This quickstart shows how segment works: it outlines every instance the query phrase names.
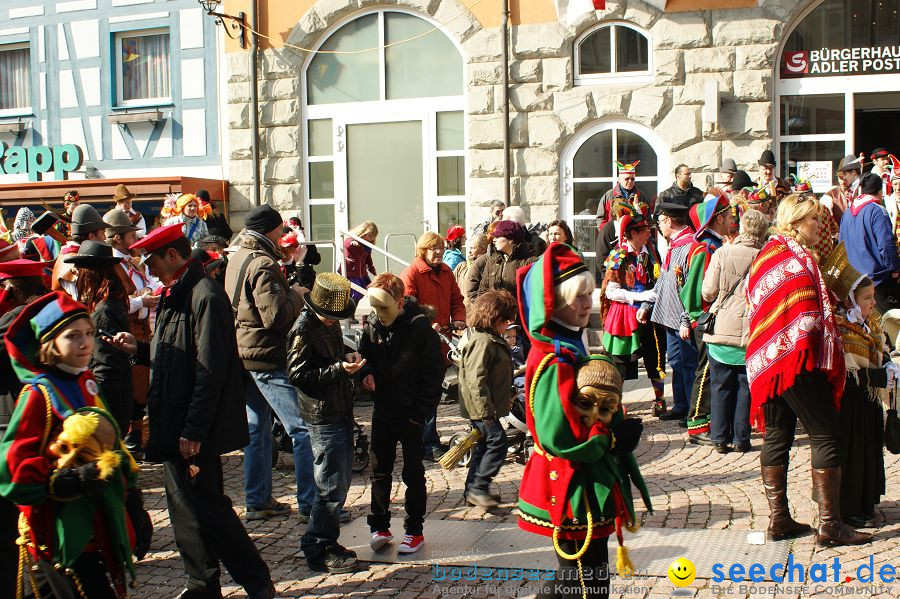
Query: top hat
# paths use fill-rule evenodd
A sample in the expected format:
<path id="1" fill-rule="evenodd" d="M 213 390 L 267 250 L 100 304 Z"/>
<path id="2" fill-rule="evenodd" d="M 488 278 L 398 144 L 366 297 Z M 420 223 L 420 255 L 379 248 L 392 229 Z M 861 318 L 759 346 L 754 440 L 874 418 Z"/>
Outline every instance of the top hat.
<path id="1" fill-rule="evenodd" d="M 106 233 L 107 239 L 119 234 L 124 234 L 130 232 L 138 231 L 138 227 L 134 225 L 129 216 L 121 208 L 115 208 L 110 210 L 103 216 L 103 220 L 108 226 Z"/>
<path id="2" fill-rule="evenodd" d="M 80 267 L 88 267 L 86 268 L 114 265 L 122 262 L 122 258 L 113 255 L 111 246 L 105 243 L 89 240 L 87 240 L 80 245 L 77 253 L 67 255 L 63 258 L 63 262 Z"/>
<path id="3" fill-rule="evenodd" d="M 135 194 L 131 193 L 128 189 L 124 184 L 118 184 L 115 189 L 113 199 L 117 202 L 123 201 L 129 199 L 136 197 Z"/>
<path id="4" fill-rule="evenodd" d="M 834 249 L 822 264 L 821 270 L 826 287 L 842 300 L 847 299 L 857 285 L 866 275 L 859 273 L 850 263 L 843 240 Z"/>
<path id="5" fill-rule="evenodd" d="M 356 307 L 356 303 L 351 297 L 351 285 L 349 280 L 342 276 L 335 273 L 324 272 L 318 275 L 315 280 L 312 290 L 304 294 L 304 301 L 309 308 L 321 317 L 331 320 L 340 320 L 348 318 L 354 314 Z"/>

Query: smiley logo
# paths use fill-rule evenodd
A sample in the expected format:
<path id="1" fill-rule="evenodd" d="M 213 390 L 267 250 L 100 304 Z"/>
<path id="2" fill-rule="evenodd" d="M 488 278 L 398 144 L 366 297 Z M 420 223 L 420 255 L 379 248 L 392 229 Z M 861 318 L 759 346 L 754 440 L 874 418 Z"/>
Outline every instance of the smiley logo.
<path id="1" fill-rule="evenodd" d="M 683 557 L 674 561 L 668 569 L 668 579 L 677 587 L 685 587 L 689 585 L 695 580 L 696 574 L 696 569 L 693 563 L 689 560 Z"/>

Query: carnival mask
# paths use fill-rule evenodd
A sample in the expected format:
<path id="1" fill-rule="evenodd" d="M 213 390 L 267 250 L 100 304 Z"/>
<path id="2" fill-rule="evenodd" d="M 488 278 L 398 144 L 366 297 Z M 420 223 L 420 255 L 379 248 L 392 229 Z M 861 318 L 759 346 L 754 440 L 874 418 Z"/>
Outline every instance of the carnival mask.
<path id="1" fill-rule="evenodd" d="M 579 413 L 582 424 L 590 430 L 598 421 L 605 426 L 610 425 L 613 415 L 619 410 L 619 397 L 592 387 L 582 387 L 574 399 L 575 410 Z"/>
<path id="2" fill-rule="evenodd" d="M 377 318 L 382 325 L 389 326 L 395 321 L 400 314 L 402 303 L 397 300 L 389 293 L 383 289 L 379 288 L 370 288 L 368 291 L 368 298 Z"/>

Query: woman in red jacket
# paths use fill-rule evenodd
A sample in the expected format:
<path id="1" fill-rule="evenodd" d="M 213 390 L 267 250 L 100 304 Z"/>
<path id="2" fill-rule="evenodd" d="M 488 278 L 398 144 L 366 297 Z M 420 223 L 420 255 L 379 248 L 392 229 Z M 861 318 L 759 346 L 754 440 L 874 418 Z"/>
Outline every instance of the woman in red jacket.
<path id="1" fill-rule="evenodd" d="M 419 239 L 416 245 L 416 257 L 401 275 L 405 287 L 404 295 L 415 298 L 420 305 L 429 305 L 435 309 L 434 322 L 442 332 L 465 328 L 466 313 L 462 295 L 452 271 L 443 261 L 443 254 L 445 247 L 443 238 L 435 232 L 426 232 Z M 430 461 L 435 461 L 449 449 L 440 443 L 440 437 L 436 429 L 436 409 L 424 426 L 425 457 Z M 445 356 L 450 348 L 445 345 L 442 351 Z"/>

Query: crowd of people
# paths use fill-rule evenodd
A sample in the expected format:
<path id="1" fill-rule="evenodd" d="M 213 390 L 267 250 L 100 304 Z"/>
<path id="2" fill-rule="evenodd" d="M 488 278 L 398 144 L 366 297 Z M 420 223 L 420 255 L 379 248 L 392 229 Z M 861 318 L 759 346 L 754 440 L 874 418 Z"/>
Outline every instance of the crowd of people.
<path id="1" fill-rule="evenodd" d="M 652 507 L 634 454 L 644 425 L 622 407 L 623 381 L 638 378 L 641 361 L 654 393 L 649 415 L 685 427 L 690 443 L 724 453 L 753 451 L 752 429 L 761 433 L 761 477 L 770 508 L 769 537 L 778 541 L 812 531 L 791 517 L 786 480 L 798 419 L 809 437 L 814 497 L 820 509 L 816 540 L 825 545 L 863 544 L 885 487 L 883 404 L 893 392 L 898 373 L 880 317 L 900 303 L 899 235 L 900 165 L 886 150 L 877 149 L 869 173 L 859 156 L 841 160 L 839 185 L 819 199 L 805 181 L 779 179 L 773 153 L 764 151 L 756 179 L 725 160 L 720 180 L 703 191 L 693 186 L 690 167 L 679 164 L 672 187 L 651 198 L 635 185 L 639 162 L 621 163 L 615 187 L 593 202 L 596 231 L 575 230 L 596 239 L 597 260 L 586 261 L 567 221 L 529 228 L 522 208 L 492 202 L 490 217 L 467 233 L 461 225 L 419 236 L 413 261 L 400 275 L 376 271 L 372 258 L 379 227 L 366 220 L 345 239 L 341 273 L 315 271 L 322 258 L 305 237 L 302 221 L 262 204 L 249 212 L 237 237 L 204 191 L 168 198 L 157 224 L 148 228 L 125 185 L 116 189 L 113 207 L 102 216 L 70 191 L 60 212 L 50 208 L 38 218 L 23 207 L 0 246 L 0 425 L 0 559 L 4 596 L 124 597 L 153 536 L 137 477 L 141 461 L 163 463 L 169 517 L 186 575 L 183 599 L 220 597 L 220 562 L 253 599 L 275 597 L 272 575 L 224 491 L 221 455 L 242 449 L 245 520 L 294 516 L 307 526 L 298 544 L 310 569 L 333 574 L 356 570 L 358 556 L 339 542 L 351 477 L 355 399 L 362 391 L 372 396 L 370 547 L 379 552 L 392 542 L 390 497 L 398 444 L 406 493 L 401 553 L 415 553 L 425 545 L 426 461 L 436 462 L 449 451 L 438 430 L 437 410 L 449 365 L 458 365 L 460 415 L 471 424 L 474 442 L 463 494 L 464 502 L 489 511 L 505 500 L 491 487 L 507 456 L 508 438 L 503 421 L 513 407 L 517 369 L 524 369 L 525 418 L 533 445 L 517 496 L 520 527 L 550 538 L 559 561 L 559 579 L 580 581 L 565 597 L 601 594 L 609 587 L 606 537 L 618 537 L 617 570 L 631 567 L 621 530 L 638 527 L 631 487 Z M 272 493 L 272 422 L 277 417 L 293 449 L 295 500 L 281 503 Z M 604 352 L 591 356 L 585 335 L 594 311 L 599 311 Z M 354 348 L 338 324 L 349 319 L 361 325 Z M 372 314 L 356 314 L 364 296 Z M 541 597 L 561 596 L 551 584 Z"/>

